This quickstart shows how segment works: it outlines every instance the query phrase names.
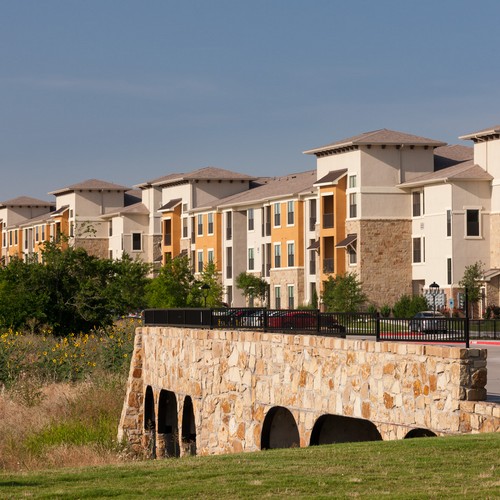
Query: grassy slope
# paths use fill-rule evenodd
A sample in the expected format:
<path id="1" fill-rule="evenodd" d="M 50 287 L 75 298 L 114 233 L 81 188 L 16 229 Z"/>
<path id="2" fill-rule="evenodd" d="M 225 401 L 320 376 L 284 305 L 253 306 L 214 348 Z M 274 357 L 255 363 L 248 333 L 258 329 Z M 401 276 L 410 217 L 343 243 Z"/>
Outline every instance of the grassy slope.
<path id="1" fill-rule="evenodd" d="M 312 497 L 417 498 L 487 498 L 500 497 L 500 433 L 442 438 L 425 438 L 401 441 L 341 444 L 300 449 L 277 450 L 245 454 L 150 461 L 124 465 L 11 474 L 0 474 L 0 498 L 69 498 L 122 497 L 171 498 L 188 497 L 221 498 L 280 497 L 289 496 L 308 498 Z"/>

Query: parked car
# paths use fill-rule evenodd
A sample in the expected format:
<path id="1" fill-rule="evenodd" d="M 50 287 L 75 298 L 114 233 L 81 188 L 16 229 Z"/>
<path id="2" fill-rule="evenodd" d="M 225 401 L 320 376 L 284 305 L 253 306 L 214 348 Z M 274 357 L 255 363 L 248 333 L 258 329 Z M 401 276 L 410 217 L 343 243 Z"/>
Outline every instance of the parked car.
<path id="1" fill-rule="evenodd" d="M 447 320 L 445 316 L 439 312 L 429 311 L 421 311 L 414 316 L 409 322 L 409 330 L 413 333 L 447 333 Z"/>
<path id="2" fill-rule="evenodd" d="M 268 327 L 278 329 L 312 330 L 310 331 L 317 330 L 318 313 L 309 311 L 276 311 L 275 315 L 268 317 Z M 334 333 L 345 335 L 346 330 L 344 326 L 339 324 L 331 315 L 321 315 L 321 332 Z"/>

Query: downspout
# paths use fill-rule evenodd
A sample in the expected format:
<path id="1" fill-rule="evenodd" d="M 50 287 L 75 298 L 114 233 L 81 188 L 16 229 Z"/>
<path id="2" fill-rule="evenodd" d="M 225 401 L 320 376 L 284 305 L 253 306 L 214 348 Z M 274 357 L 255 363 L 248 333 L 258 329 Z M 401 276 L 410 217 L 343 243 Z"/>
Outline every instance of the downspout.
<path id="1" fill-rule="evenodd" d="M 399 182 L 400 184 L 404 182 L 405 182 L 405 178 L 403 166 L 402 151 L 404 147 L 404 146 L 402 143 L 399 148 Z"/>

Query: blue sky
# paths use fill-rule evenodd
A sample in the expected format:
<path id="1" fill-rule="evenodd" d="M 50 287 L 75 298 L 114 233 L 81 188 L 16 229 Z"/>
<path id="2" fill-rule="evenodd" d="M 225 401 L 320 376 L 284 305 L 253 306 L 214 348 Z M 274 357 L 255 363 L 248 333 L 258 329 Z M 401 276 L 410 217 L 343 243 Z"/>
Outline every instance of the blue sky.
<path id="1" fill-rule="evenodd" d="M 463 143 L 457 136 L 500 123 L 498 33 L 500 1 L 422 0 L 264 0 L 0 0 L 0 201 L 24 194 L 50 200 L 47 192 L 93 177 L 129 186 L 172 172 L 187 171 L 211 165 L 255 175 L 277 175 L 311 169 L 315 166 L 314 156 L 302 155 L 302 151 L 369 130 L 389 128 L 454 143 Z"/>

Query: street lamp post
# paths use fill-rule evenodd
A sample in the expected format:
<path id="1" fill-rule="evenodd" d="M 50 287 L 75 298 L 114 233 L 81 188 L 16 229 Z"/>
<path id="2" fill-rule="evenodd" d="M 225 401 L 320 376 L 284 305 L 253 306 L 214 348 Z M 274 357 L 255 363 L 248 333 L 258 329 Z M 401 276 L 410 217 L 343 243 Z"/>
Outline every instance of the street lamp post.
<path id="1" fill-rule="evenodd" d="M 204 300 L 204 307 L 206 308 L 208 293 L 209 293 L 210 285 L 207 283 L 203 283 L 205 284 L 202 284 L 200 288 L 201 288 L 203 294 Z"/>
<path id="2" fill-rule="evenodd" d="M 436 296 L 439 292 L 439 285 L 435 282 L 434 282 L 429 285 L 429 289 L 432 297 L 433 297 L 433 315 L 435 318 L 436 308 Z"/>

